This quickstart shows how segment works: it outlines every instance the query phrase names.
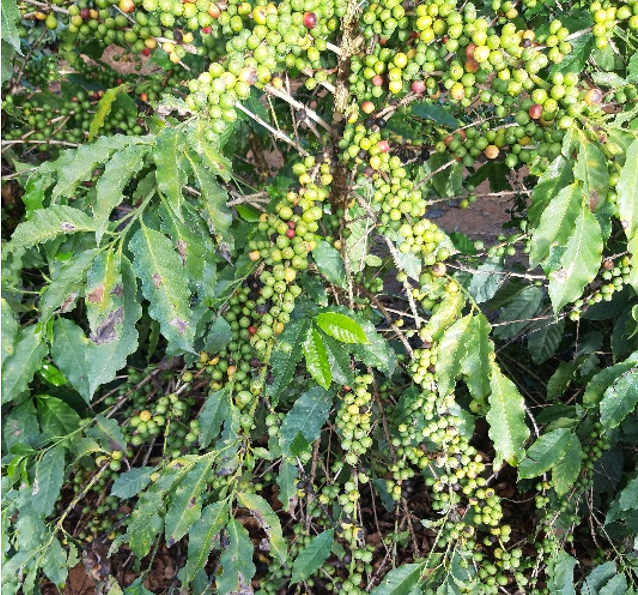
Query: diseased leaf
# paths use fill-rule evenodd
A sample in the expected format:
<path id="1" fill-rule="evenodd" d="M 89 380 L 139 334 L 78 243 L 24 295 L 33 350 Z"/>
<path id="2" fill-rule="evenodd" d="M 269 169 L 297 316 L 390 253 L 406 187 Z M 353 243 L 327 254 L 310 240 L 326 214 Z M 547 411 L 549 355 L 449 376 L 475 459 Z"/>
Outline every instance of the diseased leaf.
<path id="1" fill-rule="evenodd" d="M 367 337 L 360 324 L 347 315 L 334 312 L 322 312 L 315 317 L 315 322 L 325 333 L 343 343 L 368 343 Z"/>
<path id="2" fill-rule="evenodd" d="M 329 529 L 314 537 L 298 555 L 293 564 L 292 571 L 291 584 L 295 584 L 299 582 L 307 579 L 320 568 L 329 556 L 332 545 L 334 541 L 334 529 Z"/>
<path id="3" fill-rule="evenodd" d="M 490 408 L 486 416 L 489 427 L 488 434 L 493 443 L 496 454 L 494 462 L 495 468 L 501 467 L 503 460 L 515 468 L 525 453 L 524 445 L 530 434 L 529 430 L 525 423 L 525 416 L 524 399 L 512 381 L 502 374 L 497 365 L 493 364 L 490 384 L 491 388 L 491 393 L 488 399 Z"/>
<path id="4" fill-rule="evenodd" d="M 200 518 L 202 500 L 201 493 L 205 488 L 210 475 L 210 470 L 216 456 L 214 452 L 202 456 L 185 475 L 175 490 L 172 492 L 165 519 L 165 532 L 166 542 L 169 547 L 186 535 L 190 528 Z"/>
<path id="5" fill-rule="evenodd" d="M 3 404 L 10 402 L 27 390 L 29 384 L 48 352 L 48 348 L 41 333 L 37 329 L 36 325 L 32 325 L 23 329 L 18 335 L 13 354 L 4 361 L 2 367 L 2 382 L 1 387 Z"/>
<path id="6" fill-rule="evenodd" d="M 67 260 L 52 274 L 50 283 L 46 287 L 40 302 L 40 321 L 45 323 L 58 308 L 62 314 L 73 309 L 84 285 L 86 274 L 96 257 L 101 252 L 97 249 L 91 249 L 73 255 Z"/>
<path id="7" fill-rule="evenodd" d="M 313 327 L 309 327 L 307 333 L 306 337 L 302 345 L 307 370 L 318 384 L 327 390 L 331 384 L 332 378 L 332 374 L 326 350 L 319 332 Z"/>
<path id="8" fill-rule="evenodd" d="M 106 229 L 112 212 L 123 200 L 123 191 L 133 176 L 140 171 L 145 164 L 147 156 L 153 147 L 149 144 L 141 144 L 137 143 L 129 146 L 116 153 L 106 164 L 104 171 L 99 177 L 96 187 L 96 195 L 93 212 L 96 229 L 96 240 L 99 244 Z M 105 99 L 106 93 L 100 102 Z"/>
<path id="9" fill-rule="evenodd" d="M 314 259 L 318 269 L 326 278 L 328 282 L 336 285 L 345 289 L 346 278 L 345 267 L 342 257 L 336 249 L 328 243 L 323 240 L 319 240 L 312 253 Z"/>
<path id="10" fill-rule="evenodd" d="M 559 428 L 540 436 L 530 447 L 527 451 L 524 459 L 520 461 L 518 468 L 519 479 L 530 479 L 539 476 L 548 471 L 563 459 L 570 443 L 571 431 L 567 428 Z"/>
<path id="11" fill-rule="evenodd" d="M 114 152 L 120 151 L 133 143 L 138 143 L 141 139 L 148 140 L 152 137 L 137 137 L 122 135 L 111 135 L 98 138 L 94 143 L 83 145 L 77 149 L 67 151 L 53 164 L 56 168 L 58 175 L 57 182 L 52 192 L 52 202 L 56 202 L 59 197 L 73 197 L 76 187 L 82 182 L 91 178 L 96 166 L 106 162 Z"/>
<path id="12" fill-rule="evenodd" d="M 191 322 L 190 295 L 188 288 L 188 281 L 182 261 L 166 236 L 142 224 L 141 229 L 136 232 L 129 244 L 135 255 L 133 266 L 135 273 L 141 279 L 143 296 L 150 302 L 149 311 L 150 316 L 159 322 L 162 333 L 168 341 L 185 351 L 192 352 L 195 329 Z"/>
<path id="13" fill-rule="evenodd" d="M 183 187 L 187 182 L 186 160 L 184 154 L 187 139 L 180 127 L 165 127 L 157 138 L 157 145 L 153 155 L 156 166 L 156 179 L 159 190 L 167 199 L 168 203 L 178 218 L 182 218 Z"/>
<path id="14" fill-rule="evenodd" d="M 223 547 L 220 557 L 220 564 L 223 570 L 216 578 L 217 589 L 220 595 L 228 595 L 232 593 L 238 593 L 241 589 L 243 593 L 252 593 L 251 580 L 257 571 L 253 561 L 254 548 L 248 532 L 236 519 L 232 518 L 226 523 L 226 534 L 228 543 Z"/>
<path id="15" fill-rule="evenodd" d="M 226 502 L 215 502 L 204 507 L 200 518 L 195 523 L 189 532 L 188 551 L 188 556 L 185 569 L 186 583 L 189 583 L 194 577 L 197 571 L 201 569 L 205 566 L 213 546 L 213 541 L 215 537 L 226 523 L 228 516 L 228 508 Z"/>
<path id="16" fill-rule="evenodd" d="M 297 435 L 301 433 L 308 442 L 312 443 L 319 438 L 321 429 L 327 418 L 332 404 L 333 394 L 319 387 L 314 387 L 302 394 L 295 402 L 281 424 L 281 446 L 285 454 L 290 454 L 290 447 Z"/>
<path id="17" fill-rule="evenodd" d="M 99 130 L 103 127 L 106 120 L 111 111 L 113 102 L 119 95 L 127 92 L 129 87 L 127 82 L 116 87 L 108 89 L 104 92 L 97 105 L 95 113 L 89 127 L 89 142 L 93 141 Z"/>
<path id="18" fill-rule="evenodd" d="M 45 453 L 36 465 L 36 469 L 31 491 L 31 504 L 36 512 L 46 517 L 51 514 L 53 510 L 65 478 L 65 455 L 66 449 L 62 446 L 56 446 Z"/>
<path id="19" fill-rule="evenodd" d="M 116 286 L 113 291 L 117 294 L 121 291 L 123 296 L 115 296 L 121 305 L 110 311 L 105 319 L 96 329 L 87 345 L 86 361 L 89 378 L 89 399 L 93 396 L 98 387 L 114 379 L 117 372 L 126 365 L 128 356 L 135 352 L 138 346 L 138 333 L 136 326 L 142 314 L 142 308 L 138 296 L 136 280 L 132 272 L 131 264 L 126 257 L 121 256 L 122 286 Z"/>
<path id="20" fill-rule="evenodd" d="M 606 389 L 602 400 L 600 403 L 600 410 L 601 414 L 600 421 L 604 428 L 608 430 L 617 427 L 631 413 L 635 411 L 638 404 L 638 365 L 634 363 L 632 367 L 623 373 Z"/>
<path id="21" fill-rule="evenodd" d="M 566 241 L 565 250 L 560 259 L 559 266 L 546 266 L 545 270 L 549 277 L 549 294 L 555 314 L 559 313 L 566 304 L 579 298 L 585 286 L 593 281 L 597 274 L 601 263 L 603 244 L 600 227 L 594 216 L 590 212 L 587 204 L 583 203 L 581 210 L 576 220 L 573 233 Z"/>
<path id="22" fill-rule="evenodd" d="M 609 187 L 609 174 L 607 166 L 607 159 L 600 149 L 592 142 L 587 140 L 586 135 L 581 135 L 581 142 L 574 171 L 575 179 L 583 181 L 583 191 L 585 200 L 588 204 L 591 210 L 595 211 L 601 201 L 604 201 L 607 195 Z"/>
<path id="23" fill-rule="evenodd" d="M 412 595 L 413 589 L 417 586 L 423 572 L 423 564 L 410 563 L 412 564 L 403 564 L 387 573 L 379 585 L 372 589 L 370 595 Z"/>
<path id="24" fill-rule="evenodd" d="M 238 492 L 237 497 L 239 503 L 250 511 L 252 515 L 269 538 L 271 551 L 279 560 L 283 565 L 287 559 L 287 549 L 282 530 L 280 520 L 268 502 L 262 497 L 256 494 L 244 492 Z"/>
<path id="25" fill-rule="evenodd" d="M 568 493 L 580 475 L 582 462 L 584 457 L 582 446 L 576 434 L 571 433 L 564 457 L 553 466 L 551 483 L 555 490 L 559 498 Z"/>
<path id="26" fill-rule="evenodd" d="M 428 325 L 433 339 L 435 340 L 439 338 L 448 326 L 454 322 L 460 314 L 465 303 L 465 299 L 460 291 L 455 293 L 447 293 L 442 300 L 437 306 L 430 319 Z"/>
<path id="27" fill-rule="evenodd" d="M 135 496 L 148 486 L 151 481 L 151 476 L 155 471 L 155 467 L 144 466 L 142 467 L 135 467 L 118 475 L 112 485 L 110 494 L 120 498 L 131 498 Z"/>
<path id="28" fill-rule="evenodd" d="M 31 219 L 21 223 L 17 226 L 7 247 L 8 250 L 14 250 L 18 248 L 29 248 L 66 234 L 95 230 L 95 222 L 83 212 L 73 207 L 57 205 L 52 205 L 48 208 L 35 211 Z"/>
<path id="29" fill-rule="evenodd" d="M 200 162 L 193 161 L 192 165 L 201 194 L 200 203 L 203 207 L 204 218 L 208 225 L 210 232 L 219 236 L 221 240 L 231 247 L 234 245 L 234 237 L 229 230 L 233 220 L 231 211 L 227 205 L 228 197 L 227 191 L 218 183 L 215 175 L 207 169 Z"/>
<path id="30" fill-rule="evenodd" d="M 123 306 L 123 291 L 121 269 L 121 252 L 108 250 L 98 254 L 88 272 L 85 290 L 85 306 L 93 341 L 97 343 L 110 342 L 115 333 L 115 325 L 104 325 L 112 313 Z"/>
<path id="31" fill-rule="evenodd" d="M 1 300 L 1 360 L 3 364 L 6 358 L 13 355 L 15 351 L 15 344 L 19 330 L 18 322 L 9 303 L 3 298 Z"/>

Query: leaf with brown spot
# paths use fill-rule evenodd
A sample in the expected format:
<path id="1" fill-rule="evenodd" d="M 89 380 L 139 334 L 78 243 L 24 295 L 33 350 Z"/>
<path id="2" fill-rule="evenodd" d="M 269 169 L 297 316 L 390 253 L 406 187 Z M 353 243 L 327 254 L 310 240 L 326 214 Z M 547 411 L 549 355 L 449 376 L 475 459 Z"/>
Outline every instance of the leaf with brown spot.
<path id="1" fill-rule="evenodd" d="M 99 285 L 96 289 L 90 292 L 87 296 L 87 301 L 94 303 L 99 303 L 103 300 L 104 294 L 104 285 Z"/>
<path id="2" fill-rule="evenodd" d="M 76 226 L 72 223 L 66 221 L 61 223 L 60 228 L 63 232 L 68 233 L 74 232 L 76 230 Z"/>
<path id="3" fill-rule="evenodd" d="M 182 264 L 186 265 L 187 245 L 186 241 L 179 239 L 181 240 L 177 240 L 176 245 L 177 250 L 182 260 Z"/>
<path id="4" fill-rule="evenodd" d="M 110 295 L 116 296 L 118 297 L 122 297 L 123 293 L 123 288 L 121 284 L 118 284 L 111 290 Z"/>
<path id="5" fill-rule="evenodd" d="M 90 337 L 93 342 L 98 345 L 105 343 L 112 343 L 118 339 L 118 334 L 115 327 L 123 322 L 124 318 L 124 311 L 122 307 L 119 308 L 111 312 L 107 318 L 97 329 L 95 333 L 91 333 Z"/>
<path id="6" fill-rule="evenodd" d="M 180 335 L 183 335 L 186 331 L 189 326 L 189 324 L 185 321 L 177 317 L 172 319 L 169 323 L 171 326 L 175 327 Z"/>

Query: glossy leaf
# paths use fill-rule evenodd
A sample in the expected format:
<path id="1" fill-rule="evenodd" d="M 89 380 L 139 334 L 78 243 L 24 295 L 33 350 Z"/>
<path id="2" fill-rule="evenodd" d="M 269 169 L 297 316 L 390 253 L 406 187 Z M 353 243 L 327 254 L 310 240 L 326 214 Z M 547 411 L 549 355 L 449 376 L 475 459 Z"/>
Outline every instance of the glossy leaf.
<path id="1" fill-rule="evenodd" d="M 207 482 L 210 477 L 210 470 L 215 458 L 214 453 L 202 456 L 185 475 L 177 487 L 172 493 L 165 520 L 165 533 L 166 541 L 169 547 L 182 538 L 199 518 L 201 514 L 202 492 L 206 487 Z"/>
<path id="2" fill-rule="evenodd" d="M 315 317 L 315 322 L 325 333 L 343 343 L 368 343 L 367 336 L 359 324 L 349 316 L 334 312 L 322 312 Z"/>
<path id="3" fill-rule="evenodd" d="M 250 510 L 251 514 L 269 538 L 271 551 L 279 560 L 284 565 L 287 558 L 287 549 L 282 530 L 279 518 L 268 502 L 262 497 L 256 494 L 245 492 L 238 492 L 237 497 L 238 503 Z"/>
<path id="4" fill-rule="evenodd" d="M 46 517 L 52 513 L 56 502 L 65 479 L 65 455 L 66 449 L 61 446 L 56 446 L 45 453 L 36 465 L 35 475 L 32 486 L 31 493 L 31 504 L 36 512 Z"/>
<path id="5" fill-rule="evenodd" d="M 69 206 L 53 205 L 47 208 L 35 211 L 31 219 L 21 223 L 17 226 L 7 247 L 10 251 L 19 248 L 29 248 L 55 238 L 62 235 L 95 230 L 95 223 L 90 217 L 80 210 Z"/>
<path id="6" fill-rule="evenodd" d="M 417 585 L 423 572 L 423 564 L 404 564 L 388 572 L 378 586 L 372 589 L 371 595 L 411 595 L 415 586 Z"/>
<path id="7" fill-rule="evenodd" d="M 149 144 L 143 144 L 135 143 L 114 154 L 112 158 L 108 161 L 103 172 L 100 176 L 96 185 L 96 195 L 93 213 L 96 229 L 96 240 L 99 244 L 106 229 L 113 209 L 119 205 L 124 198 L 123 191 L 133 176 L 139 172 L 145 165 L 148 154 L 153 147 Z"/>
<path id="8" fill-rule="evenodd" d="M 496 454 L 494 463 L 495 467 L 500 467 L 503 461 L 515 467 L 522 458 L 525 452 L 524 445 L 530 434 L 525 422 L 525 415 L 524 400 L 515 385 L 510 379 L 503 375 L 495 363 L 492 367 L 492 374 L 490 383 L 491 393 L 488 399 L 490 408 L 486 416 L 489 427 L 488 433 L 493 443 Z"/>
<path id="9" fill-rule="evenodd" d="M 564 252 L 560 258 L 558 266 L 551 265 L 551 271 L 546 268 L 549 278 L 549 294 L 554 311 L 557 315 L 566 304 L 579 298 L 585 286 L 593 281 L 599 270 L 602 255 L 603 245 L 600 228 L 595 218 L 591 213 L 586 203 L 582 203 L 581 210 L 576 220 L 573 233 L 566 242 Z"/>
<path id="10" fill-rule="evenodd" d="M 194 577 L 197 571 L 201 569 L 205 566 L 213 546 L 213 542 L 215 537 L 226 523 L 228 516 L 228 508 L 225 501 L 218 501 L 205 506 L 202 511 L 200 518 L 195 523 L 189 532 L 188 549 L 188 556 L 185 569 L 186 583 L 190 582 Z"/>
<path id="11" fill-rule="evenodd" d="M 48 438 L 65 436 L 78 429 L 80 425 L 81 418 L 75 410 L 59 398 L 48 395 L 37 395 L 37 410 L 39 423 L 43 433 Z"/>
<path id="12" fill-rule="evenodd" d="M 302 394 L 296 401 L 282 422 L 281 427 L 281 445 L 284 453 L 290 454 L 290 447 L 297 435 L 302 434 L 308 443 L 312 443 L 320 437 L 321 428 L 327 419 L 332 404 L 333 394 L 319 387 L 314 387 Z"/>
<path id="13" fill-rule="evenodd" d="M 484 314 L 480 313 L 472 316 L 466 332 L 467 340 L 467 347 L 465 356 L 461 359 L 461 371 L 468 388 L 473 398 L 482 401 L 490 391 L 490 364 L 493 345 L 489 338 L 491 327 Z"/>
<path id="14" fill-rule="evenodd" d="M 600 595 L 600 589 L 606 585 L 617 573 L 616 566 L 614 561 L 609 561 L 595 567 L 585 579 L 581 588 L 581 595 Z"/>
<path id="15" fill-rule="evenodd" d="M 312 539 L 298 555 L 293 564 L 292 571 L 291 584 L 295 584 L 299 582 L 307 579 L 320 568 L 329 556 L 332 545 L 334 541 L 334 530 L 330 529 L 324 531 Z"/>
<path id="16" fill-rule="evenodd" d="M 28 389 L 29 384 L 48 352 L 48 348 L 36 326 L 32 325 L 23 329 L 18 335 L 13 354 L 4 361 L 2 367 L 2 404 L 7 403 L 13 400 Z"/>
<path id="17" fill-rule="evenodd" d="M 553 466 L 551 483 L 558 497 L 566 495 L 573 487 L 581 472 L 584 455 L 581 443 L 576 434 L 571 433 L 564 457 L 557 463 Z"/>
<path id="18" fill-rule="evenodd" d="M 472 317 L 469 315 L 458 320 L 445 331 L 439 342 L 437 359 L 436 364 L 436 371 L 438 382 L 438 388 L 441 395 L 448 395 L 453 391 L 456 379 L 460 376 L 462 361 L 468 353 L 468 344 L 466 334 L 471 321 Z"/>
<path id="19" fill-rule="evenodd" d="M 551 250 L 555 246 L 561 247 L 565 245 L 575 228 L 575 223 L 584 203 L 584 196 L 579 184 L 575 183 L 563 188 L 551 201 L 542 213 L 538 227 L 534 231 L 532 236 L 530 256 L 530 266 L 534 267 L 549 258 Z"/>
<path id="20" fill-rule="evenodd" d="M 601 414 L 600 421 L 604 428 L 608 430 L 617 427 L 631 413 L 635 411 L 638 404 L 638 363 L 634 362 L 634 365 L 617 378 L 606 390 L 600 405 L 600 410 Z"/>
<path id="21" fill-rule="evenodd" d="M 122 499 L 131 498 L 138 494 L 150 484 L 151 480 L 151 476 L 155 471 L 155 467 L 144 466 L 142 467 L 135 467 L 118 475 L 112 485 L 110 494 Z"/>
<path id="22" fill-rule="evenodd" d="M 219 561 L 223 571 L 216 578 L 217 588 L 220 595 L 227 595 L 238 592 L 250 586 L 251 580 L 256 572 L 256 568 L 253 562 L 253 554 L 254 548 L 248 532 L 236 519 L 231 518 L 226 525 L 226 532 L 228 543 L 222 550 Z"/>
<path id="23" fill-rule="evenodd" d="M 174 345 L 185 351 L 193 351 L 194 328 L 191 322 L 190 297 L 187 278 L 182 261 L 166 236 L 143 225 L 132 238 L 129 245 L 135 256 L 133 267 L 136 274 L 141 280 L 144 297 L 150 302 L 149 311 L 150 316 L 159 322 L 162 334 Z"/>
<path id="24" fill-rule="evenodd" d="M 391 376 L 396 367 L 396 354 L 386 339 L 381 334 L 377 332 L 374 326 L 370 321 L 357 317 L 357 321 L 363 330 L 367 339 L 366 343 L 353 344 L 349 347 L 349 351 L 366 364 L 378 370 L 387 376 Z"/>
<path id="25" fill-rule="evenodd" d="M 328 389 L 332 380 L 332 374 L 326 349 L 319 333 L 314 327 L 310 327 L 302 344 L 303 351 L 307 370 L 316 382 L 325 389 Z"/>
<path id="26" fill-rule="evenodd" d="M 323 240 L 318 240 L 312 254 L 318 269 L 325 277 L 328 282 L 343 288 L 346 288 L 346 279 L 345 266 L 342 258 L 338 251 L 331 245 Z"/>
<path id="27" fill-rule="evenodd" d="M 548 471 L 563 459 L 570 443 L 571 431 L 567 428 L 560 428 L 542 435 L 533 443 L 527 451 L 524 459 L 520 461 L 518 468 L 519 479 L 529 479 L 540 476 Z"/>
<path id="28" fill-rule="evenodd" d="M 332 375 L 332 380 L 342 385 L 351 385 L 354 381 L 351 358 L 348 352 L 341 343 L 324 334 L 322 337 L 323 343 L 326 350 Z"/>
<path id="29" fill-rule="evenodd" d="M 584 407 L 589 408 L 598 407 L 606 391 L 616 380 L 629 371 L 636 365 L 636 361 L 630 361 L 621 362 L 603 369 L 593 376 L 589 381 L 585 389 L 582 402 Z"/>

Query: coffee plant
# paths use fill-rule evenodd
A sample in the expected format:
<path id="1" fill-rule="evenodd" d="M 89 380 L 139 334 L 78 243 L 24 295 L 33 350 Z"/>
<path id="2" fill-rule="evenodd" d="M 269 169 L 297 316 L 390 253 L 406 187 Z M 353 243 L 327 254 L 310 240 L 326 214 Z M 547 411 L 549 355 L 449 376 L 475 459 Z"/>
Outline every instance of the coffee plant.
<path id="1" fill-rule="evenodd" d="M 81 565 L 98 593 L 425 595 L 615 595 L 638 594 L 638 1 L 634 0 L 323 0 L 2 0 L 3 249 L 2 254 L 2 594 L 70 592 L 69 569 Z M 436 209 L 468 208 L 497 195 L 510 218 L 492 244 L 436 225 Z M 171 559 L 174 571 L 157 581 L 159 559 Z"/>

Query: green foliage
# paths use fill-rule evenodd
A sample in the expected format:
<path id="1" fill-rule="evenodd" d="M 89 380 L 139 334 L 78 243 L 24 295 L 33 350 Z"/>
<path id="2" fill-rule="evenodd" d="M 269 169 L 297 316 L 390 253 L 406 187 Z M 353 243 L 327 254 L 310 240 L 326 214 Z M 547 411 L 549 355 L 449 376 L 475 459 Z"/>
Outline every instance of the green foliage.
<path id="1" fill-rule="evenodd" d="M 636 590 L 638 383 L 638 106 L 638 2 L 610 0 L 588 3 L 502 2 L 305 0 L 208 2 L 61 0 L 53 6 L 2 0 L 3 164 L 2 401 L 2 591 L 28 594 L 68 589 L 68 570 L 83 561 L 103 592 L 132 595 L 174 591 L 228 595 L 273 595 L 286 592 L 349 595 L 635 594 Z M 445 231 L 436 224 L 440 209 L 469 208 L 488 199 L 511 217 L 501 230 Z M 106 46 L 119 47 L 116 62 L 151 60 L 125 74 L 106 66 Z M 169 556 L 176 576 L 159 585 L 158 561 Z M 133 571 L 133 584 L 119 584 Z"/>

